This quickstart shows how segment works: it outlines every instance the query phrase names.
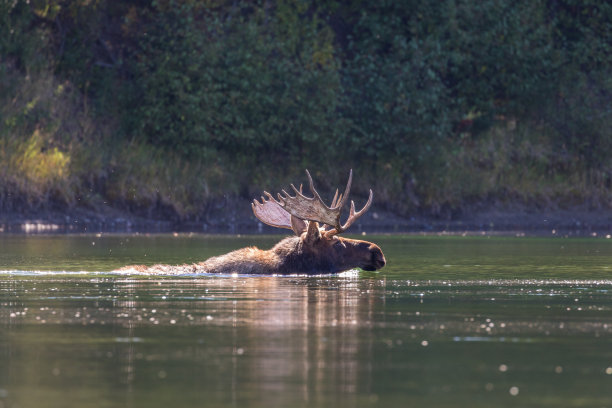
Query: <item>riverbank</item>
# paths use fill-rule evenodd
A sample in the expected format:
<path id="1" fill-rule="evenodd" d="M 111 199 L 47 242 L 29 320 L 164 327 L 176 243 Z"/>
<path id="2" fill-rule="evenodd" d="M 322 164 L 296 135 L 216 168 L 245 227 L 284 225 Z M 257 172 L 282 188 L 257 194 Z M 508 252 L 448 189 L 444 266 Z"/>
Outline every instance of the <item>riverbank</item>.
<path id="1" fill-rule="evenodd" d="M 612 233 L 612 210 L 603 210 L 597 211 L 580 208 L 537 210 L 520 206 L 472 208 L 445 218 L 418 214 L 408 217 L 403 217 L 379 207 L 373 206 L 352 228 L 350 233 L 428 233 L 447 232 L 452 233 L 473 232 L 521 233 L 543 235 L 604 235 Z M 157 233 L 180 232 L 247 234 L 283 232 L 279 229 L 268 227 L 257 220 L 252 213 L 248 201 L 238 200 L 210 211 L 206 219 L 195 221 L 178 221 L 167 219 L 145 217 L 108 206 L 95 209 L 79 208 L 63 211 L 48 210 L 37 212 L 20 213 L 14 212 L 0 214 L 0 233 Z"/>
<path id="2" fill-rule="evenodd" d="M 612 53 L 601 53 L 612 41 L 612 32 L 592 32 L 607 25 L 609 14 L 589 4 L 562 7 L 555 2 L 514 7 L 514 2 L 494 0 L 480 4 L 424 3 L 416 12 L 413 4 L 391 3 L 351 6 L 338 1 L 307 10 L 291 2 L 275 8 L 241 1 L 213 6 L 178 0 L 176 7 L 110 2 L 76 2 L 44 11 L 26 2 L 10 2 L 0 13 L 0 71 L 0 227 L 5 231 L 151 231 L 264 232 L 250 212 L 249 199 L 305 181 L 304 169 L 309 168 L 320 192 L 327 197 L 344 185 L 349 168 L 356 174 L 351 197 L 362 204 L 372 188 L 376 207 L 353 230 L 375 231 L 608 230 L 612 208 L 612 83 L 609 79 Z"/>

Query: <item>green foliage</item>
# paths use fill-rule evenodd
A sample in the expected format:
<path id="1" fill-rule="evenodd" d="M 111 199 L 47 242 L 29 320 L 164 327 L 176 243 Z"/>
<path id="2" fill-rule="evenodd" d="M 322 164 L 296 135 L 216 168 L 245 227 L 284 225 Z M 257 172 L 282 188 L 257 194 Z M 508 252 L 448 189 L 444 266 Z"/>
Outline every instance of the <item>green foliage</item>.
<path id="1" fill-rule="evenodd" d="M 449 15 L 446 31 L 448 52 L 444 53 L 450 56 L 446 83 L 448 83 L 463 112 L 477 112 L 485 116 L 500 114 L 520 115 L 550 95 L 559 66 L 559 62 L 550 39 L 550 26 L 547 20 L 546 6 L 544 1 L 527 1 L 511 2 L 504 0 L 489 0 L 478 4 L 449 2 Z"/>
<path id="2" fill-rule="evenodd" d="M 284 155 L 315 155 L 326 135 L 335 133 L 333 117 L 338 91 L 338 77 L 330 42 L 315 21 L 305 21 L 299 30 L 280 25 L 282 21 L 295 16 L 296 10 L 278 9 L 276 14 L 266 15 L 264 9 L 244 10 L 240 9 L 226 14 L 201 10 L 191 3 L 171 3 L 170 8 L 155 8 L 144 15 L 148 29 L 137 41 L 137 48 L 128 62 L 136 79 L 126 96 L 126 116 L 129 129 L 155 145 L 170 146 L 182 154 L 211 156 L 211 152 L 230 151 L 239 155 L 257 155 L 273 152 L 276 157 Z"/>
<path id="3" fill-rule="evenodd" d="M 441 142 L 452 133 L 453 107 L 449 97 L 449 90 L 445 85 L 439 71 L 446 62 L 435 36 L 422 36 L 420 31 L 429 29 L 418 21 L 419 14 L 413 12 L 416 5 L 409 2 L 384 2 L 361 11 L 361 15 L 353 22 L 349 21 L 354 30 L 348 35 L 347 57 L 342 70 L 344 90 L 342 108 L 343 118 L 347 124 L 347 134 L 350 141 L 349 147 L 355 154 L 387 160 L 391 155 L 404 157 L 409 167 L 414 168 L 435 158 Z"/>
<path id="4" fill-rule="evenodd" d="M 612 79 L 609 72 L 592 71 L 587 73 L 577 73 L 568 80 L 563 82 L 559 89 L 559 95 L 554 101 L 538 111 L 546 126 L 551 128 L 553 136 L 552 142 L 560 154 L 574 156 L 590 169 L 610 168 L 612 164 L 612 129 L 610 125 L 612 121 Z"/>
<path id="5" fill-rule="evenodd" d="M 5 64 L 10 64 L 18 67 L 25 72 L 29 72 L 44 69 L 49 65 L 48 55 L 45 48 L 48 44 L 49 31 L 35 25 L 34 23 L 36 16 L 26 1 L 0 0 L 0 65 L 2 70 L 6 70 Z M 4 76 L 0 70 L 0 81 Z"/>
<path id="6" fill-rule="evenodd" d="M 595 71 L 609 70 L 612 59 L 612 3 L 593 0 L 560 0 L 549 5 L 548 10 L 552 17 L 552 35 L 555 44 L 560 53 L 566 68 L 566 72 L 578 70 L 586 72 Z"/>
<path id="7" fill-rule="evenodd" d="M 585 208 L 600 208 L 607 205 L 612 198 L 610 187 L 611 178 L 610 165 L 593 168 L 589 162 L 568 154 L 560 154 L 555 144 L 551 144 L 550 132 L 530 123 L 526 123 L 515 128 L 497 124 L 475 141 L 465 140 L 457 140 L 443 154 L 449 166 L 437 186 L 418 192 L 421 196 L 426 197 L 435 206 L 461 209 L 475 203 L 480 204 L 490 202 L 510 206 L 517 203 L 523 203 L 540 210 L 545 209 L 570 208 L 578 206 Z"/>
<path id="8" fill-rule="evenodd" d="M 114 138 L 107 134 L 116 127 L 110 123 L 95 122 L 87 115 L 78 91 L 70 85 L 58 83 L 51 74 L 42 72 L 25 77 L 14 69 L 8 69 L 6 74 L 16 93 L 0 92 L 0 117 L 3 121 L 0 125 L 0 211 L 22 211 L 72 207 L 78 205 L 96 209 L 111 201 L 116 205 L 144 215 L 182 219 L 203 214 L 210 200 L 211 190 L 218 191 L 221 185 L 226 193 L 231 191 L 231 183 L 220 182 L 219 169 L 205 162 L 196 160 L 186 162 L 178 154 L 146 144 Z"/>
<path id="9" fill-rule="evenodd" d="M 366 184 L 375 185 L 380 203 L 403 214 L 421 211 L 441 213 L 477 200 L 563 201 L 565 197 L 588 197 L 609 206 L 612 177 L 612 82 L 612 4 L 595 0 L 519 1 L 502 0 L 382 1 L 264 2 L 217 0 L 143 0 L 76 2 L 57 0 L 0 0 L 0 208 L 24 202 L 33 208 L 50 202 L 68 207 L 80 203 L 94 207 L 108 201 L 140 213 L 170 215 L 181 219 L 203 215 L 208 204 L 224 193 L 248 195 L 277 181 L 290 182 L 308 166 L 322 174 L 340 174 L 351 166 L 362 175 L 354 192 L 364 193 Z M 322 183 L 324 188 L 345 181 L 334 177 Z"/>
<path id="10" fill-rule="evenodd" d="M 44 207 L 53 202 L 69 204 L 74 200 L 73 179 L 71 169 L 71 159 L 70 152 L 57 135 L 61 128 L 57 122 L 66 119 L 61 112 L 65 109 L 66 99 L 58 89 L 49 74 L 33 73 L 25 77 L 14 69 L 5 65 L 5 81 L 0 87 L 0 157 L 0 209 L 10 209 L 18 206 L 23 209 Z"/>

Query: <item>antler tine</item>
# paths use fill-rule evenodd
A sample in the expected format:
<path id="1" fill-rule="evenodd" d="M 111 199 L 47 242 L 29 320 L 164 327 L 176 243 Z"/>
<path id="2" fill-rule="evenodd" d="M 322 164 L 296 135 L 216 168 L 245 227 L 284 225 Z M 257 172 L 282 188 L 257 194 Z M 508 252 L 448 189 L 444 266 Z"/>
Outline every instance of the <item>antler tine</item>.
<path id="1" fill-rule="evenodd" d="M 314 196 L 315 199 L 317 200 L 324 206 L 328 209 L 332 209 L 331 208 L 324 204 L 324 203 L 319 194 L 314 187 L 314 184 L 311 176 L 308 170 L 306 168 L 306 173 L 309 180 L 309 186 L 311 191 Z"/>
<path id="2" fill-rule="evenodd" d="M 272 201 L 277 203 L 278 205 L 279 203 L 269 192 L 265 191 L 264 190 L 264 194 L 268 197 L 269 201 Z M 265 200 L 263 196 L 261 198 L 263 203 L 265 203 Z"/>
<path id="3" fill-rule="evenodd" d="M 260 196 L 261 203 L 257 198 L 253 199 L 252 206 L 261 206 L 265 205 L 266 201 L 267 200 L 263 197 L 265 196 Z M 274 201 L 275 201 L 274 199 L 269 193 L 264 191 L 264 195 L 265 194 Z"/>
<path id="4" fill-rule="evenodd" d="M 338 189 L 336 189 L 334 197 L 332 201 L 331 206 L 332 208 L 335 207 L 336 203 L 337 198 L 338 200 Z"/>
<path id="5" fill-rule="evenodd" d="M 353 175 L 352 168 L 349 173 L 349 178 L 346 186 L 345 191 L 340 197 L 339 202 L 335 208 L 339 208 L 341 209 L 345 204 L 349 196 L 352 183 L 352 177 Z"/>
<path id="6" fill-rule="evenodd" d="M 373 200 L 373 193 L 371 189 L 369 191 L 369 196 L 368 200 L 362 209 L 357 212 L 355 210 L 355 203 L 351 199 L 351 206 L 348 219 L 343 225 L 339 225 L 329 232 L 331 234 L 336 234 L 341 233 L 345 231 L 359 218 L 366 212 L 367 212 L 371 205 Z"/>
<path id="7" fill-rule="evenodd" d="M 291 188 L 293 189 L 297 196 L 298 195 L 304 198 L 306 197 L 302 194 L 302 185 L 300 185 L 300 189 L 298 190 L 295 186 L 294 184 L 290 184 Z M 284 190 L 282 191 L 286 193 Z"/>

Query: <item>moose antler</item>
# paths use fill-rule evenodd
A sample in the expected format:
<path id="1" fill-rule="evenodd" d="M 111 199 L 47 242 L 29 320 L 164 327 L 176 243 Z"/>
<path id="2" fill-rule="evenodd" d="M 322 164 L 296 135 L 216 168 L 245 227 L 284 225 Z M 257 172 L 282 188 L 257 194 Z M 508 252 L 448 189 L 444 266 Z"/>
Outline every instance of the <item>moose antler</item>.
<path id="1" fill-rule="evenodd" d="M 268 197 L 293 216 L 305 220 L 314 221 L 329 225 L 334 228 L 325 234 L 332 235 L 341 233 L 345 231 L 360 217 L 368 210 L 371 205 L 373 197 L 372 189 L 369 193 L 369 198 L 366 204 L 360 211 L 356 212 L 354 201 L 351 201 L 351 207 L 349 216 L 347 220 L 344 224 L 340 224 L 340 215 L 342 209 L 349 197 L 352 181 L 352 170 L 350 170 L 349 177 L 344 193 L 339 196 L 337 189 L 330 207 L 325 204 L 316 190 L 311 175 L 306 169 L 310 190 L 314 197 L 307 197 L 302 194 L 302 189 L 298 190 L 292 183 L 291 186 L 296 196 L 292 196 L 284 190 L 278 194 L 278 201 L 273 198 L 269 193 L 265 193 Z"/>
<path id="2" fill-rule="evenodd" d="M 266 224 L 274 227 L 292 229 L 299 236 L 308 226 L 305 221 L 290 214 L 280 206 L 268 192 L 264 192 L 268 197 L 267 201 L 262 195 L 260 203 L 257 199 L 253 199 L 252 209 L 255 216 L 261 221 Z M 300 193 L 302 190 L 302 186 L 300 186 Z"/>
<path id="3" fill-rule="evenodd" d="M 253 212 L 257 218 L 266 224 L 275 227 L 292 229 L 291 219 L 291 215 L 280 206 L 269 193 L 265 192 L 265 194 L 270 198 L 267 201 L 262 195 L 261 199 L 261 203 L 256 199 L 253 200 L 252 207 Z"/>

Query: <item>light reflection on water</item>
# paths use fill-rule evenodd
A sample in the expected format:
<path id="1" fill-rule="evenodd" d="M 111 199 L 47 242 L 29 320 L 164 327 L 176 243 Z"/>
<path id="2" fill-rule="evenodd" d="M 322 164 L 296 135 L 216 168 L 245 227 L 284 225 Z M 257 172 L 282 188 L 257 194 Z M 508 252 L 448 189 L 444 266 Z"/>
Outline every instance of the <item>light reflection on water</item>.
<path id="1" fill-rule="evenodd" d="M 390 240 L 383 247 L 393 268 L 377 273 L 351 272 L 343 275 L 310 277 L 216 276 L 153 276 L 111 274 L 111 267 L 97 268 L 98 272 L 74 271 L 52 272 L 25 268 L 27 257 L 0 274 L 0 406 L 16 407 L 159 406 L 414 406 L 612 406 L 612 298 L 612 277 L 602 272 L 612 257 L 598 244 L 591 246 L 579 241 L 569 256 L 558 255 L 550 265 L 546 263 L 558 242 L 524 244 L 503 240 L 483 250 L 483 241 L 398 240 L 422 247 L 417 251 Z M 502 271 L 486 276 L 475 264 L 494 270 L 496 257 Z M 600 251 L 596 260 L 585 257 L 583 250 Z M 573 265 L 573 271 L 558 272 L 557 265 Z"/>

